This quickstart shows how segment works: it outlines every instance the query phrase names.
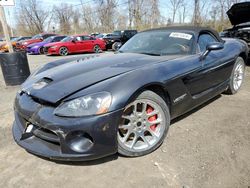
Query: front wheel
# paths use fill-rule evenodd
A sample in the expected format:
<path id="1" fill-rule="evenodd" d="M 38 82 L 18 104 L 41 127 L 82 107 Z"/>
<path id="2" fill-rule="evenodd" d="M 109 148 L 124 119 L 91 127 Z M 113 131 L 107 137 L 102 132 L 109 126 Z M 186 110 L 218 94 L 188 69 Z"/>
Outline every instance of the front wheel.
<path id="1" fill-rule="evenodd" d="M 170 123 L 170 116 L 168 107 L 162 97 L 151 91 L 144 91 L 131 103 L 126 106 L 123 113 L 118 129 L 118 152 L 125 156 L 131 157 L 142 156 L 150 153 L 159 147 L 162 143 L 167 133 Z"/>
<path id="2" fill-rule="evenodd" d="M 68 54 L 68 49 L 65 47 L 61 47 L 59 50 L 59 55 L 63 56 L 67 56 Z"/>
<path id="3" fill-rule="evenodd" d="M 114 42 L 112 45 L 112 50 L 116 51 L 119 50 L 119 49 L 121 46 L 122 45 L 121 42 Z"/>
<path id="4" fill-rule="evenodd" d="M 44 48 L 42 47 L 40 47 L 38 51 L 40 55 L 44 54 Z"/>
<path id="5" fill-rule="evenodd" d="M 225 92 L 227 94 L 233 94 L 237 93 L 240 89 L 242 85 L 244 79 L 245 71 L 245 63 L 243 59 L 244 58 L 238 57 L 236 60 L 233 70 L 231 74 L 230 81 L 228 88 Z"/>

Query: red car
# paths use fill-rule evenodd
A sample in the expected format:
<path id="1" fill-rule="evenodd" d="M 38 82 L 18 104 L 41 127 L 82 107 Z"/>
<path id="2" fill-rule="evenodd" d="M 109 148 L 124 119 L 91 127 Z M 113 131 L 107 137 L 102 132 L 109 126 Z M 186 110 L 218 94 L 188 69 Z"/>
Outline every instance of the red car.
<path id="1" fill-rule="evenodd" d="M 97 53 L 101 51 L 106 49 L 106 45 L 104 41 L 87 35 L 74 35 L 76 36 L 71 36 L 67 37 L 61 41 L 60 42 L 52 43 L 48 44 L 44 46 L 44 52 L 48 55 L 60 55 L 65 56 L 69 54 L 76 53 L 89 52 L 93 52 Z"/>
<path id="2" fill-rule="evenodd" d="M 34 36 L 30 39 L 19 42 L 16 45 L 16 49 L 19 50 L 26 50 L 27 46 L 31 44 L 41 42 L 51 36 L 55 36 L 57 34 L 49 33 L 41 33 L 43 34 L 39 34 Z"/>

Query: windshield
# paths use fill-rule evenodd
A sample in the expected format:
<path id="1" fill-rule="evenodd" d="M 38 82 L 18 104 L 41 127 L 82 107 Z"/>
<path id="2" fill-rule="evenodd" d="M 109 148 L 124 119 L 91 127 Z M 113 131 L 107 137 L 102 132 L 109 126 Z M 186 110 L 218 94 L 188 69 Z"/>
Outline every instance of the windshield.
<path id="1" fill-rule="evenodd" d="M 41 35 L 39 34 L 34 36 L 33 35 L 32 39 L 40 39 L 41 37 Z"/>
<path id="2" fill-rule="evenodd" d="M 102 34 L 100 34 L 95 37 L 97 38 L 102 38 L 106 35 Z"/>
<path id="3" fill-rule="evenodd" d="M 63 42 L 69 42 L 73 40 L 75 38 L 73 36 L 69 36 L 60 41 Z"/>
<path id="4" fill-rule="evenodd" d="M 190 54 L 192 49 L 193 39 L 194 38 L 192 34 L 182 32 L 174 31 L 168 31 L 164 30 L 166 31 L 155 31 L 143 32 L 138 34 L 131 38 L 128 42 L 123 45 L 119 51 L 121 52 L 134 53 L 138 53 L 152 55 L 160 56 L 163 55 L 173 55 L 186 54 Z"/>
<path id="5" fill-rule="evenodd" d="M 116 35 L 121 35 L 121 31 L 114 31 L 113 34 Z"/>
<path id="6" fill-rule="evenodd" d="M 50 36 L 52 37 L 48 37 L 48 38 L 43 41 L 45 42 L 50 42 L 56 37 L 54 36 Z"/>
<path id="7" fill-rule="evenodd" d="M 20 38 L 15 38 L 11 39 L 11 42 L 15 42 L 19 40 L 21 38 L 19 37 Z"/>

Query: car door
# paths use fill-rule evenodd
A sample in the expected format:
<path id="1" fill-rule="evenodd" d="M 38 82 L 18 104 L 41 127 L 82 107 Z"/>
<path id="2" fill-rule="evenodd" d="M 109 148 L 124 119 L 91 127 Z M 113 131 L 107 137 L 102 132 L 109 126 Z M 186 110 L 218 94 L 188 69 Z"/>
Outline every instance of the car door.
<path id="1" fill-rule="evenodd" d="M 222 84 L 225 83 L 230 76 L 230 72 L 232 64 L 230 60 L 224 53 L 224 49 L 219 50 L 211 51 L 203 60 L 199 60 L 200 66 L 200 68 L 196 71 L 195 72 L 190 74 L 184 81 L 189 91 L 192 96 L 197 96 L 207 91 L 207 92 L 211 90 L 211 93 L 215 87 L 216 89 L 217 85 L 218 87 Z M 198 41 L 198 51 L 200 51 L 199 55 L 201 56 L 206 50 L 207 46 L 211 43 L 215 42 L 219 42 L 212 34 L 207 32 L 208 33 L 204 33 L 200 34 Z"/>
<path id="2" fill-rule="evenodd" d="M 71 48 L 70 52 L 75 53 L 83 52 L 84 51 L 84 47 L 83 43 L 82 38 L 81 36 L 76 36 L 70 44 L 70 48 Z"/>
<path id="3" fill-rule="evenodd" d="M 84 36 L 83 39 L 84 47 L 84 51 L 87 52 L 92 51 L 93 48 L 95 44 L 93 38 L 89 36 Z"/>

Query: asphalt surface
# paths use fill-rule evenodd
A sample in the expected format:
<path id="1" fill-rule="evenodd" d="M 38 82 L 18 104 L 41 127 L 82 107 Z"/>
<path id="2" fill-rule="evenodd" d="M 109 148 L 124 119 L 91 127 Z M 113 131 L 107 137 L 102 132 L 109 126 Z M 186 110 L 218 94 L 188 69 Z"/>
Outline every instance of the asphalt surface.
<path id="1" fill-rule="evenodd" d="M 64 163 L 58 163 L 37 157 L 29 153 L 17 146 L 12 137 L 11 129 L 14 118 L 13 113 L 13 103 L 16 92 L 19 90 L 19 86 L 13 87 L 6 87 L 0 70 L 0 187 L 34 187 L 38 188 L 47 187 L 106 187 L 110 188 L 129 187 L 136 187 L 151 188 L 155 187 L 196 188 L 249 188 L 250 184 L 250 67 L 247 67 L 245 81 L 241 91 L 237 94 L 232 96 L 228 95 L 221 95 L 215 98 L 204 105 L 183 116 L 172 122 L 168 135 L 161 147 L 153 153 L 143 157 L 135 158 L 126 158 L 116 155 L 90 162 Z M 29 56 L 29 63 L 32 71 L 45 63 L 64 57 Z"/>

